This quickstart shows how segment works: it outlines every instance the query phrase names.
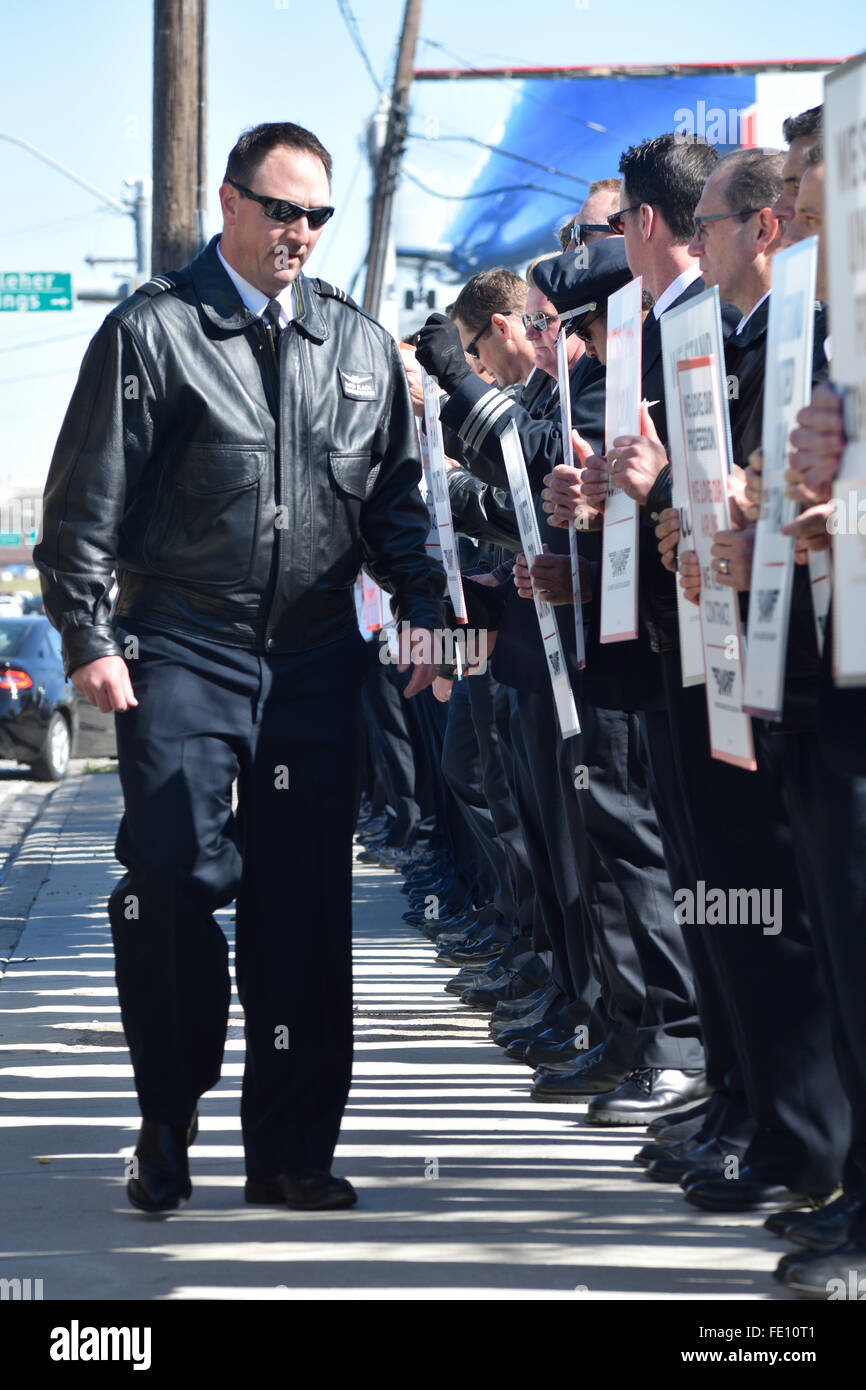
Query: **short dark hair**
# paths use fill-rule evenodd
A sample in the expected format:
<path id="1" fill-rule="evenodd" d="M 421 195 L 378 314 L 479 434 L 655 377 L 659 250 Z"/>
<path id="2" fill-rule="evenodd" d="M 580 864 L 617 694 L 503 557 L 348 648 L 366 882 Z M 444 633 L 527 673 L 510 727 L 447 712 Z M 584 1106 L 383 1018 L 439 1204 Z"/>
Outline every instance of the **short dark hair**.
<path id="1" fill-rule="evenodd" d="M 324 167 L 330 185 L 332 173 L 332 160 L 330 154 L 312 132 L 292 122 L 272 122 L 258 125 L 244 131 L 240 136 L 228 157 L 224 181 L 233 180 L 248 186 L 265 157 L 274 149 L 282 146 L 307 153 L 320 160 Z"/>
<path id="2" fill-rule="evenodd" d="M 722 159 L 719 168 L 729 171 L 724 195 L 732 209 L 739 209 L 772 207 L 782 192 L 782 169 L 785 159 L 784 153 L 774 149 L 751 148 L 732 152 Z"/>
<path id="3" fill-rule="evenodd" d="M 786 143 L 790 145 L 796 139 L 821 133 L 823 125 L 823 105 L 818 105 L 796 115 L 790 116 L 783 121 L 782 127 L 783 137 Z"/>
<path id="4" fill-rule="evenodd" d="M 451 308 L 451 318 L 459 318 L 472 333 L 479 332 L 489 324 L 493 314 L 522 313 L 525 308 L 527 284 L 523 278 L 510 270 L 500 267 L 481 272 L 472 278 L 463 288 Z"/>
<path id="5" fill-rule="evenodd" d="M 825 162 L 823 141 L 819 140 L 807 151 L 805 163 L 807 168 L 820 165 Z"/>
<path id="6" fill-rule="evenodd" d="M 718 151 L 699 138 L 685 139 L 680 135 L 669 133 L 632 146 L 622 154 L 619 166 L 623 179 L 623 189 L 630 202 L 652 205 L 660 211 L 677 243 L 688 244 L 694 232 L 693 218 L 704 184 L 719 161 Z"/>

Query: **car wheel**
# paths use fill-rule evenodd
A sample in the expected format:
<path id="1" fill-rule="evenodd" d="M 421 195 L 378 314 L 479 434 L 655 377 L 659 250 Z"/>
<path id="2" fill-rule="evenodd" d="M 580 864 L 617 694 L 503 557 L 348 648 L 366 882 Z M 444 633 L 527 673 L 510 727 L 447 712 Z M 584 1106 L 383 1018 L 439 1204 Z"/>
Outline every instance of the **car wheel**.
<path id="1" fill-rule="evenodd" d="M 71 749 L 71 735 L 69 723 L 61 713 L 55 712 L 50 718 L 41 754 L 32 765 L 32 772 L 34 779 L 42 781 L 59 781 L 64 778 L 68 769 Z"/>

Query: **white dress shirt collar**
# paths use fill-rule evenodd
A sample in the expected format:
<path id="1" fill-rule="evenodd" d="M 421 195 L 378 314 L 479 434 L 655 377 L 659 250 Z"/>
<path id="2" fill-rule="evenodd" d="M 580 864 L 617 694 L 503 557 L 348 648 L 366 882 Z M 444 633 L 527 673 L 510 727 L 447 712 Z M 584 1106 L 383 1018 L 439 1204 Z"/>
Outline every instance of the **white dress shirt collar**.
<path id="1" fill-rule="evenodd" d="M 247 308 L 258 317 L 262 316 L 269 302 L 268 296 L 254 286 L 243 277 L 226 261 L 218 242 L 216 249 L 221 263 L 232 281 L 240 297 Z M 280 327 L 284 329 L 295 316 L 294 286 L 291 284 L 286 286 L 274 297 L 280 305 Z"/>
<path id="2" fill-rule="evenodd" d="M 682 272 L 670 283 L 654 303 L 653 308 L 654 317 L 658 320 L 664 311 L 680 297 L 682 293 L 700 277 L 700 268 L 697 263 Z"/>
<path id="3" fill-rule="evenodd" d="M 746 315 L 742 317 L 735 331 L 738 336 L 743 331 L 746 325 L 763 302 L 768 299 L 770 293 L 769 289 Z"/>

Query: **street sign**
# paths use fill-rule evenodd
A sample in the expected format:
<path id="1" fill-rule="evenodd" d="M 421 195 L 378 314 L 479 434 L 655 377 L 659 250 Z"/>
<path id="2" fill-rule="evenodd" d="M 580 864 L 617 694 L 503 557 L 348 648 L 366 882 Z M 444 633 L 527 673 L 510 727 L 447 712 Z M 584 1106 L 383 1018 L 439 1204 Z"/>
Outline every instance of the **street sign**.
<path id="1" fill-rule="evenodd" d="M 33 312 L 51 310 L 71 310 L 73 301 L 71 272 L 0 272 L 0 312 Z"/>

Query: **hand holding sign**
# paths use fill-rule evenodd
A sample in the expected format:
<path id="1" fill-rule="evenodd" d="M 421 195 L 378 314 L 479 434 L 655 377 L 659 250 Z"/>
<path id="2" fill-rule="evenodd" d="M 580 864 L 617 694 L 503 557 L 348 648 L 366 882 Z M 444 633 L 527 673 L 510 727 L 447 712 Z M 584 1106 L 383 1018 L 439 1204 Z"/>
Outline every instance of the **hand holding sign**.
<path id="1" fill-rule="evenodd" d="M 668 461 L 667 454 L 658 437 L 646 401 L 642 401 L 640 407 L 641 434 L 637 436 L 621 436 L 614 439 L 612 448 L 608 451 L 612 483 L 640 505 L 645 504 L 657 477 Z"/>
<path id="2" fill-rule="evenodd" d="M 662 561 L 663 566 L 672 573 L 677 572 L 677 548 L 679 544 L 681 535 L 681 523 L 680 514 L 677 508 L 672 507 L 664 509 L 660 514 L 655 532 L 658 542 L 658 548 Z"/>
<path id="3" fill-rule="evenodd" d="M 789 468 L 785 475 L 787 497 L 807 505 L 829 501 L 831 484 L 838 474 L 845 441 L 842 405 L 841 399 L 829 385 L 821 383 L 814 388 L 810 404 L 797 413 L 797 426 L 790 434 Z"/>

